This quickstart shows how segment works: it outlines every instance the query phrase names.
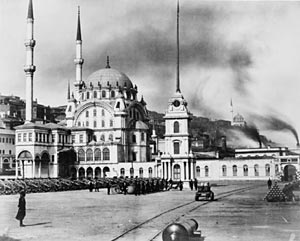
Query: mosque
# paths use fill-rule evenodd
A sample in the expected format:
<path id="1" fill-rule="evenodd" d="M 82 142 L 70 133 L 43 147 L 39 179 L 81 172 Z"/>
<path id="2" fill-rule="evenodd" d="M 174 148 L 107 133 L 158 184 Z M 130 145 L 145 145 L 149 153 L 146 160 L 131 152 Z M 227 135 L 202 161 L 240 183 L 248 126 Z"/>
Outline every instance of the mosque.
<path id="1" fill-rule="evenodd" d="M 69 84 L 67 97 L 66 120 L 62 123 L 56 124 L 52 123 L 42 124 L 33 122 L 32 113 L 34 73 L 36 69 L 34 62 L 34 21 L 32 0 L 29 0 L 27 20 L 27 33 L 25 42 L 26 52 L 26 63 L 24 67 L 26 79 L 26 123 L 16 127 L 16 177 L 32 178 L 37 177 L 68 177 L 79 178 L 126 177 L 161 177 L 169 179 L 185 181 L 196 178 L 202 180 L 239 179 L 237 180 L 260 179 L 264 180 L 275 176 L 289 164 L 299 171 L 299 156 L 289 157 L 286 151 L 275 150 L 269 156 L 270 150 L 258 150 L 259 154 L 248 155 L 243 151 L 244 155 L 229 159 L 212 158 L 208 159 L 196 159 L 191 150 L 189 127 L 191 115 L 187 107 L 187 102 L 180 91 L 179 58 L 179 6 L 177 2 L 177 61 L 176 86 L 174 94 L 170 97 L 164 118 L 166 129 L 162 147 L 158 145 L 158 141 L 155 133 L 149 134 L 149 118 L 145 100 L 137 98 L 138 89 L 126 74 L 112 68 L 108 56 L 105 68 L 97 70 L 84 81 L 82 74 L 84 61 L 82 51 L 82 41 L 80 17 L 80 12 L 78 8 L 75 67 L 74 93 L 71 93 Z M 151 140 L 156 143 L 161 155 L 153 157 L 151 149 Z M 292 161 L 284 164 L 283 159 Z"/>

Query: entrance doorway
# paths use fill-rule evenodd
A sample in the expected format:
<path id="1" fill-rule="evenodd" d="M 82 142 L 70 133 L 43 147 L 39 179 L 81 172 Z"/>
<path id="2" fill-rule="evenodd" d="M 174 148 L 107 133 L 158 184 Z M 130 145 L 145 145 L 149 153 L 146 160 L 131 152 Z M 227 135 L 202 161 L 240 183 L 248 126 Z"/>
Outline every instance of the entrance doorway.
<path id="1" fill-rule="evenodd" d="M 284 178 L 283 176 L 284 180 L 282 181 L 293 181 L 296 177 L 296 168 L 292 165 L 286 165 L 284 168 Z"/>

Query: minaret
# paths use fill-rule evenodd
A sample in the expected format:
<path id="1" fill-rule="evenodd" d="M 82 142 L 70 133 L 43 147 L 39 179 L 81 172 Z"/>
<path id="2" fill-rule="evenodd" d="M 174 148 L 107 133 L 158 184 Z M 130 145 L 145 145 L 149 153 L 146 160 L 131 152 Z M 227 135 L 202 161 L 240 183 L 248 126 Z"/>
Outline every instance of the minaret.
<path id="1" fill-rule="evenodd" d="M 81 34 L 80 15 L 80 8 L 78 5 L 78 20 L 77 27 L 76 46 L 76 57 L 74 60 L 74 61 L 76 68 L 76 79 L 74 84 L 75 86 L 76 91 L 75 96 L 76 99 L 79 100 L 79 93 L 82 83 L 82 66 L 84 62 L 84 60 L 82 57 L 82 39 Z"/>
<path id="2" fill-rule="evenodd" d="M 26 77 L 26 118 L 25 120 L 27 123 L 32 121 L 33 113 L 33 75 L 36 69 L 36 68 L 33 63 L 33 61 L 35 41 L 33 38 L 34 31 L 33 30 L 34 24 L 33 11 L 32 0 L 29 0 L 28 10 L 27 21 L 27 31 L 25 43 L 26 49 L 26 63 L 24 67 L 24 69 Z"/>

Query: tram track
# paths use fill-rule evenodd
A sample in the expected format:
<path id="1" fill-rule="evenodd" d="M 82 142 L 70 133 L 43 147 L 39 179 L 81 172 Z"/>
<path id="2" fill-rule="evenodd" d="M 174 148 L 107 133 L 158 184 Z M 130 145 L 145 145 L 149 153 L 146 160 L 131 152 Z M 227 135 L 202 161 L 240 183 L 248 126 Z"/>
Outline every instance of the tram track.
<path id="1" fill-rule="evenodd" d="M 116 237 L 112 239 L 112 241 L 131 240 L 130 237 L 131 237 L 140 230 L 144 228 L 147 228 L 147 225 L 150 226 L 160 220 L 162 222 L 164 216 L 168 215 L 170 216 L 174 215 L 173 222 L 176 221 L 181 218 L 184 214 L 182 215 L 177 213 L 187 213 L 192 212 L 201 207 L 210 203 L 212 202 L 210 201 L 201 201 L 201 202 L 192 200 L 194 201 L 191 201 L 177 206 L 160 213 L 150 218 L 127 230 L 121 234 Z M 215 197 L 215 200 L 219 200 L 232 195 L 235 194 L 241 193 L 259 187 L 256 185 L 254 186 L 249 186 L 232 190 L 227 191 L 218 193 Z M 170 224 L 170 222 L 167 222 L 169 223 L 163 225 L 164 227 L 157 232 L 153 233 L 150 238 L 144 240 L 154 241 L 162 232 L 166 226 Z"/>

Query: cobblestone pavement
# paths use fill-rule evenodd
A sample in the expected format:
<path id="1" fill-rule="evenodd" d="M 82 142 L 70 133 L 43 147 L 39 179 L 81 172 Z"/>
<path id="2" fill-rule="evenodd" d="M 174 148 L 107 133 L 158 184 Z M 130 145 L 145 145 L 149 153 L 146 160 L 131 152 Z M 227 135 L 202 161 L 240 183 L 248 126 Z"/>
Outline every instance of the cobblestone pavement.
<path id="1" fill-rule="evenodd" d="M 87 190 L 51 193 L 35 193 L 26 195 L 27 207 L 27 214 L 24 222 L 26 227 L 22 228 L 18 227 L 18 221 L 14 218 L 17 211 L 18 195 L 0 196 L 0 235 L 7 236 L 24 241 L 49 240 L 101 240 L 106 241 L 114 239 L 126 231 L 145 221 L 170 209 L 194 200 L 194 193 L 187 189 L 181 191 L 172 191 L 138 196 L 117 194 L 107 195 L 105 189 L 99 192 L 88 192 Z M 178 211 L 167 214 L 162 218 L 156 219 L 154 223 L 149 223 L 118 240 L 135 240 L 139 241 L 148 240 L 170 223 L 180 218 L 194 218 L 198 223 L 205 241 L 237 240 L 292 241 L 300 240 L 300 203 L 269 203 L 263 200 L 268 190 L 265 185 L 257 184 L 257 188 L 252 190 L 226 197 L 197 208 L 192 211 L 190 207 L 179 209 Z M 244 183 L 230 183 L 226 185 L 211 188 L 216 194 L 251 184 L 246 182 Z M 203 202 L 194 202 L 194 208 Z M 160 234 L 155 240 L 161 240 Z"/>

